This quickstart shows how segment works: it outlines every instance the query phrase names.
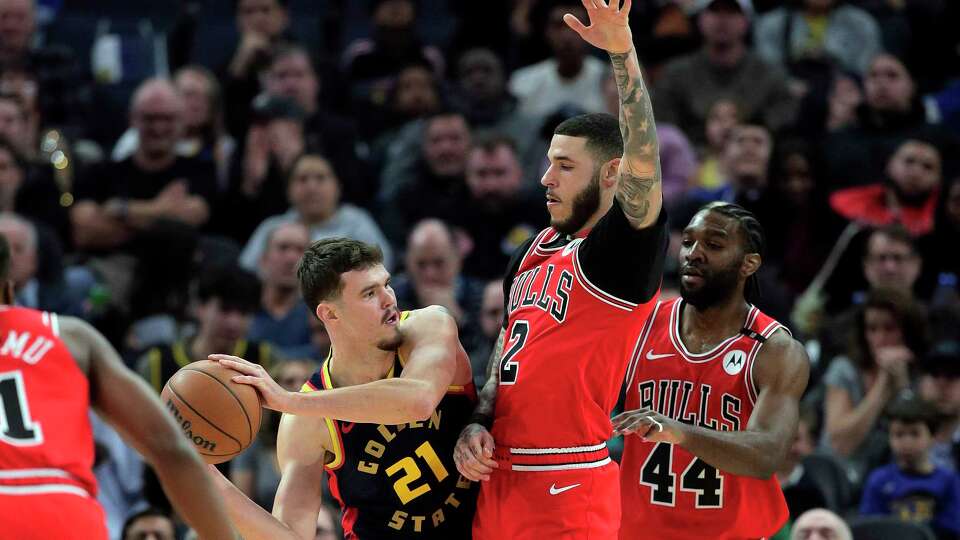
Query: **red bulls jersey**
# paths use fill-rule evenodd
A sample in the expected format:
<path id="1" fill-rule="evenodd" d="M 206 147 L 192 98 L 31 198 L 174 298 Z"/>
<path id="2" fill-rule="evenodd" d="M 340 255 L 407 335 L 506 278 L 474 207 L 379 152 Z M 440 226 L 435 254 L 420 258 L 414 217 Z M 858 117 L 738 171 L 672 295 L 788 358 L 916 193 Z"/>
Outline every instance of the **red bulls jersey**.
<path id="1" fill-rule="evenodd" d="M 96 484 L 92 470 L 94 455 L 93 435 L 88 416 L 89 399 L 88 382 L 60 337 L 59 319 L 56 314 L 21 308 L 0 306 L 0 404 L 3 410 L 0 438 L 0 495 L 67 493 L 93 497 L 96 493 Z"/>
<path id="2" fill-rule="evenodd" d="M 714 468 L 681 447 L 666 443 L 647 442 L 636 436 L 627 436 L 621 466 L 622 520 L 620 538 L 698 539 L 702 538 L 721 539 L 761 538 L 774 534 L 788 518 L 788 511 L 776 477 L 762 479 L 733 475 Z M 751 306 L 742 332 L 730 337 L 709 351 L 699 354 L 689 352 L 680 339 L 680 319 L 683 303 L 681 298 L 657 304 L 638 341 L 627 375 L 626 410 L 649 407 L 669 417 L 711 429 L 726 431 L 745 430 L 758 396 L 752 373 L 756 358 L 765 340 L 778 330 L 787 330 L 780 323 Z"/>
<path id="3" fill-rule="evenodd" d="M 633 345 L 657 297 L 656 284 L 648 302 L 636 304 L 603 291 L 584 273 L 581 254 L 586 241 L 579 237 L 566 242 L 550 227 L 538 234 L 522 257 L 506 299 L 507 321 L 492 434 L 499 449 L 510 448 L 513 470 L 552 470 L 601 466 L 610 462 L 605 445 L 612 432 L 610 414 L 616 403 Z M 650 234 L 656 241 L 638 245 L 624 244 L 610 250 L 625 249 L 641 252 L 640 256 L 655 262 L 645 269 L 630 265 L 622 270 L 626 275 L 655 272 L 658 284 L 663 246 L 660 228 Z"/>

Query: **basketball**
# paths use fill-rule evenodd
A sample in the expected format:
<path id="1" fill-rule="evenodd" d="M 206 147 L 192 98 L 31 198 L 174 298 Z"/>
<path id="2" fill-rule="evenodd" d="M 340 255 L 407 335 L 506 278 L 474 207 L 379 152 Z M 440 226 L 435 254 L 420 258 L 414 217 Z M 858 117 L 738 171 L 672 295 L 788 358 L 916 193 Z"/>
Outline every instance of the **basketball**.
<path id="1" fill-rule="evenodd" d="M 232 382 L 231 378 L 239 373 L 210 360 L 204 360 L 191 363 L 178 370 L 167 382 L 161 394 L 161 399 L 183 432 L 208 464 L 215 464 L 227 461 L 241 452 L 251 444 L 259 429 L 261 421 L 261 405 L 259 395 L 253 387 Z"/>

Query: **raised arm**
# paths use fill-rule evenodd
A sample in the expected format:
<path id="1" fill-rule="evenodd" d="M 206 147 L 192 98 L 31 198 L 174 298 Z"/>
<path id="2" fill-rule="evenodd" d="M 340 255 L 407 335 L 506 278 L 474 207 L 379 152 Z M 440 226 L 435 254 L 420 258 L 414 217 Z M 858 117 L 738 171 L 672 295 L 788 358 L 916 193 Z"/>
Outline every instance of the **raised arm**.
<path id="1" fill-rule="evenodd" d="M 322 498 L 322 477 L 326 449 L 331 445 L 330 436 L 323 419 L 283 415 L 278 433 L 277 454 L 281 475 L 281 479 L 276 495 L 272 514 L 267 512 L 247 497 L 214 467 L 209 467 L 234 522 L 245 540 L 312 540 L 315 535 L 317 517 L 321 508 Z"/>
<path id="2" fill-rule="evenodd" d="M 771 477 L 784 458 L 796 433 L 799 414 L 799 400 L 807 385 L 809 373 L 809 361 L 802 345 L 784 332 L 775 332 L 766 342 L 755 360 L 753 371 L 759 391 L 757 403 L 744 431 L 719 431 L 686 424 L 646 409 L 625 412 L 614 419 L 615 431 L 626 434 L 634 433 L 651 441 L 662 441 L 678 444 L 717 469 L 737 475 L 765 478 Z"/>
<path id="3" fill-rule="evenodd" d="M 77 319 L 62 317 L 61 323 L 64 339 L 80 366 L 87 374 L 90 381 L 91 402 L 96 410 L 153 466 L 166 493 L 179 514 L 205 539 L 227 539 L 236 537 L 224 507 L 207 475 L 200 458 L 147 385 L 123 364 L 117 353 L 105 338 L 90 325 Z"/>
<path id="4" fill-rule="evenodd" d="M 570 13 L 564 16 L 565 22 L 585 40 L 592 45 L 607 51 L 611 59 L 620 98 L 619 120 L 624 144 L 624 153 L 619 166 L 619 183 L 615 195 L 632 226 L 637 229 L 650 226 L 657 220 L 662 204 L 661 170 L 659 160 L 659 147 L 650 95 L 644 83 L 628 22 L 628 16 L 633 0 L 625 0 L 623 6 L 619 7 L 620 0 L 610 0 L 609 5 L 603 0 L 587 0 L 583 2 L 588 14 L 590 25 L 586 26 Z"/>
<path id="5" fill-rule="evenodd" d="M 267 407 L 291 414 L 323 417 L 358 423 L 397 424 L 423 420 L 430 417 L 454 380 L 461 366 L 464 374 L 469 377 L 469 363 L 465 352 L 459 342 L 456 321 L 438 305 L 415 311 L 400 327 L 405 339 L 399 352 L 406 357 L 406 363 L 401 376 L 358 385 L 317 392 L 295 393 L 286 391 L 276 383 L 262 367 L 235 357 L 212 354 L 211 358 L 244 374 L 235 381 L 253 385 L 260 391 Z"/>

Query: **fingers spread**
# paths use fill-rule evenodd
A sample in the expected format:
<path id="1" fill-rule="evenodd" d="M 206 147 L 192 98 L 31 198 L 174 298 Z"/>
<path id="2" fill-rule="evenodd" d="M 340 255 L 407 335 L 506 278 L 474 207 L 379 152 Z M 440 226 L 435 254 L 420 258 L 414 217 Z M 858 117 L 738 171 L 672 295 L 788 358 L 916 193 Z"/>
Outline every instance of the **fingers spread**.
<path id="1" fill-rule="evenodd" d="M 563 17 L 564 22 L 573 30 L 582 36 L 587 29 L 587 27 L 575 16 L 571 14 L 567 13 Z"/>

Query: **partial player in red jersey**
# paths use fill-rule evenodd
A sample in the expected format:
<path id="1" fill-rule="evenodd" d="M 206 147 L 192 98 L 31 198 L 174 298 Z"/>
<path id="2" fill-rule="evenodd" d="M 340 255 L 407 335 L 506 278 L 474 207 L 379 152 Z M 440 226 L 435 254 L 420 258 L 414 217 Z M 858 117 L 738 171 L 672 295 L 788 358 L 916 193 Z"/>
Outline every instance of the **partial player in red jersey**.
<path id="1" fill-rule="evenodd" d="M 609 457 L 605 443 L 611 432 L 610 414 L 616 403 L 632 347 L 658 296 L 667 238 L 662 202 L 657 138 L 651 104 L 643 83 L 627 19 L 630 3 L 583 2 L 591 26 L 584 26 L 574 15 L 559 13 L 568 26 L 588 43 L 609 52 L 621 99 L 620 121 L 607 114 L 588 114 L 572 118 L 557 126 L 547 154 L 550 164 L 542 179 L 552 224 L 521 247 L 514 256 L 504 280 L 506 320 L 491 359 L 491 372 L 471 424 L 464 429 L 454 455 L 460 471 L 468 478 L 483 480 L 473 530 L 473 539 L 616 539 L 620 518 L 618 466 Z"/>
<path id="2" fill-rule="evenodd" d="M 0 416 L 0 536 L 19 540 L 62 539 L 92 540 L 108 538 L 103 511 L 96 500 L 96 483 L 93 472 L 94 445 L 87 407 L 94 406 L 153 466 L 176 509 L 206 540 L 235 538 L 229 519 L 198 456 L 148 386 L 126 367 L 104 337 L 86 323 L 70 317 L 13 306 L 13 289 L 9 278 L 10 254 L 8 242 L 0 235 Z"/>
<path id="3" fill-rule="evenodd" d="M 683 231 L 680 252 L 681 298 L 658 304 L 637 340 L 627 375 L 626 407 L 630 410 L 613 419 L 616 431 L 626 436 L 621 472 L 622 510 L 621 540 L 654 537 L 665 540 L 694 539 L 754 539 L 772 536 L 788 518 L 788 510 L 774 474 L 793 441 L 798 421 L 798 402 L 807 385 L 809 368 L 806 352 L 785 327 L 746 301 L 758 292 L 755 273 L 760 266 L 764 243 L 763 228 L 752 214 L 738 205 L 716 202 L 702 208 Z"/>

